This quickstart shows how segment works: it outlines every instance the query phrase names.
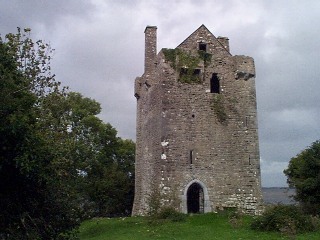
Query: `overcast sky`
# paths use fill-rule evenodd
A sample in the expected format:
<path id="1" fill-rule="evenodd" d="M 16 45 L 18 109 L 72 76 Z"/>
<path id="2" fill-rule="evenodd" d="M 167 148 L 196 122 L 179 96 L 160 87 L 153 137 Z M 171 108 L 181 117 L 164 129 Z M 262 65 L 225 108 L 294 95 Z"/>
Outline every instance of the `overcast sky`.
<path id="1" fill-rule="evenodd" d="M 135 139 L 135 130 L 136 100 L 133 95 L 134 78 L 143 74 L 144 48 L 144 30 L 147 25 L 154 25 L 158 27 L 158 52 L 162 47 L 174 48 L 203 23 L 216 36 L 229 36 L 231 53 L 235 55 L 248 55 L 255 59 L 257 77 L 256 77 L 262 181 L 262 186 L 286 186 L 286 179 L 282 172 L 287 166 L 289 160 L 320 137 L 320 89 L 319 85 L 320 69 L 319 55 L 320 47 L 320 1 L 316 0 L 299 1 L 295 0 L 187 0 L 183 1 L 177 0 L 54 0 L 0 0 L 0 32 L 2 37 L 7 33 L 16 31 L 16 27 L 32 28 L 32 38 L 45 40 L 56 50 L 52 64 L 53 70 L 59 81 L 76 91 L 101 103 L 102 107 L 101 118 L 106 122 L 110 122 L 118 131 L 120 137 Z"/>

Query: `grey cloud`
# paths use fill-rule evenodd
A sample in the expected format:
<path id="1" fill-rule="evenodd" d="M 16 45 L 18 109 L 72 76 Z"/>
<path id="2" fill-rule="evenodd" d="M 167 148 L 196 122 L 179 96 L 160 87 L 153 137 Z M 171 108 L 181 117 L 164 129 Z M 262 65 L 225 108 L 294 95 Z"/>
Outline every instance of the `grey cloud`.
<path id="1" fill-rule="evenodd" d="M 311 0 L 307 3 L 294 0 L 290 2 L 274 0 L 266 1 L 238 1 L 234 0 L 220 1 L 151 1 L 147 0 L 121 1 L 76 0 L 40 1 L 36 0 L 26 1 L 14 0 L 10 1 L 0 0 L 0 34 L 14 31 L 17 26 L 33 28 L 33 37 L 48 40 L 56 51 L 53 62 L 53 70 L 62 83 L 70 86 L 72 91 L 79 91 L 84 95 L 95 99 L 102 104 L 101 118 L 106 122 L 110 122 L 118 130 L 121 137 L 135 139 L 135 99 L 133 95 L 133 83 L 135 78 L 143 73 L 144 43 L 144 29 L 146 25 L 158 25 L 158 49 L 165 47 L 174 48 L 202 24 L 206 25 L 214 35 L 230 37 L 231 54 L 252 56 L 255 60 L 257 75 L 256 80 L 258 107 L 260 146 L 262 162 L 262 177 L 264 186 L 284 186 L 286 182 L 282 172 L 290 158 L 319 138 L 320 97 L 318 80 L 320 73 L 318 51 L 320 44 L 319 38 L 320 18 L 318 12 L 320 2 Z"/>
<path id="2" fill-rule="evenodd" d="M 8 1 L 6 0 L 0 0 L 0 22 L 4 23 L 6 24 L 1 24 L 1 31 L 10 32 L 15 31 L 16 27 L 23 27 L 21 28 L 29 27 L 33 29 L 38 28 L 46 29 L 54 26 L 57 19 L 63 17 L 70 15 L 73 16 L 78 16 L 87 17 L 88 12 L 93 10 L 94 6 L 89 1 L 81 0 L 66 0 L 68 1 L 60 0 L 50 1 L 40 0 L 27 0 L 29 1 L 13 0 Z"/>

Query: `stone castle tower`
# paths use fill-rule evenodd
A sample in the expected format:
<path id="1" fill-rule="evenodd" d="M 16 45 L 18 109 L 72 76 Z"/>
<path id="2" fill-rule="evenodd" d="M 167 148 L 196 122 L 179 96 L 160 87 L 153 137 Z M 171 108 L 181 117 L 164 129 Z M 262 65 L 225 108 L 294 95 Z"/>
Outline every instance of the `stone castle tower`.
<path id="1" fill-rule="evenodd" d="M 216 37 L 203 24 L 175 49 L 163 49 L 157 54 L 157 27 L 147 26 L 145 30 L 145 70 L 143 75 L 135 79 L 135 96 L 137 100 L 137 122 L 135 192 L 133 215 L 146 215 L 154 201 L 159 201 L 164 206 L 172 206 L 184 213 L 205 213 L 228 207 L 236 207 L 249 214 L 259 214 L 262 205 L 257 120 L 254 61 L 251 57 L 243 56 L 232 56 L 229 49 L 229 39 L 225 37 Z"/>

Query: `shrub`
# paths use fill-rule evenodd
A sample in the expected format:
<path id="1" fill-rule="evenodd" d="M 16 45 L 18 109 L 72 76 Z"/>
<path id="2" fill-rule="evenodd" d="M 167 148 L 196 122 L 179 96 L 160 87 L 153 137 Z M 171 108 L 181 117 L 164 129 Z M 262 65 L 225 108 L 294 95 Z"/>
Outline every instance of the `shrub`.
<path id="1" fill-rule="evenodd" d="M 186 214 L 181 213 L 177 211 L 172 207 L 165 207 L 160 210 L 161 211 L 157 214 L 157 218 L 160 219 L 168 219 L 175 222 L 184 221 L 186 218 Z"/>
<path id="2" fill-rule="evenodd" d="M 172 207 L 162 207 L 158 212 L 150 216 L 150 218 L 151 222 L 155 222 L 163 220 L 168 220 L 174 222 L 181 222 L 185 220 L 186 218 L 186 214 L 181 213 L 177 211 Z"/>
<path id="3" fill-rule="evenodd" d="M 278 205 L 268 208 L 264 213 L 264 214 L 255 219 L 252 223 L 251 226 L 252 229 L 264 231 L 276 231 L 284 233 L 298 233 L 312 231 L 316 230 L 317 225 L 315 219 L 308 215 L 305 215 L 302 211 L 298 206 L 291 205 L 287 206 L 283 205 Z"/>
<path id="4" fill-rule="evenodd" d="M 296 190 L 295 200 L 299 201 L 303 209 L 306 213 L 313 214 L 320 214 L 320 183 L 319 179 L 320 163 L 320 140 L 316 141 L 309 147 L 304 150 L 295 157 L 291 158 L 288 168 L 284 172 L 288 179 L 287 181 L 292 188 L 293 186 Z"/>
<path id="5" fill-rule="evenodd" d="M 234 210 L 229 212 L 231 213 L 228 214 L 228 220 L 232 227 L 234 228 L 238 228 L 243 226 L 243 214 L 237 209 Z"/>
<path id="6" fill-rule="evenodd" d="M 148 206 L 149 204 L 148 214 L 149 216 L 153 216 L 157 214 L 160 211 L 161 207 L 161 194 L 159 190 L 159 189 L 154 188 L 150 195 L 148 197 Z"/>

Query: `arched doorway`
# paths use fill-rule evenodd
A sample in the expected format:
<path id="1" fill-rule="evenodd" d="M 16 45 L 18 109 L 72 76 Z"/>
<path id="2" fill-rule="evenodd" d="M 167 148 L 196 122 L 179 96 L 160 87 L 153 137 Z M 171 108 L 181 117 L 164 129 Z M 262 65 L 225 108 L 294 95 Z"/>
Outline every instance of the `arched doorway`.
<path id="1" fill-rule="evenodd" d="M 203 189 L 199 183 L 193 182 L 189 187 L 187 191 L 187 212 L 190 213 L 203 213 L 204 211 L 204 194 Z"/>
<path id="2" fill-rule="evenodd" d="M 207 213 L 212 211 L 212 204 L 210 200 L 209 199 L 208 190 L 205 184 L 199 180 L 195 179 L 191 181 L 184 187 L 183 193 L 181 196 L 181 212 L 187 214 L 187 213 L 191 211 L 191 209 L 195 210 L 199 209 L 198 212 L 200 212 Z M 192 207 L 192 200 L 193 198 L 197 199 L 195 205 L 194 203 L 194 207 Z M 188 209 L 190 206 L 190 211 Z M 199 204 L 197 204 L 197 201 L 198 201 Z M 196 197 L 198 196 L 199 198 Z"/>

